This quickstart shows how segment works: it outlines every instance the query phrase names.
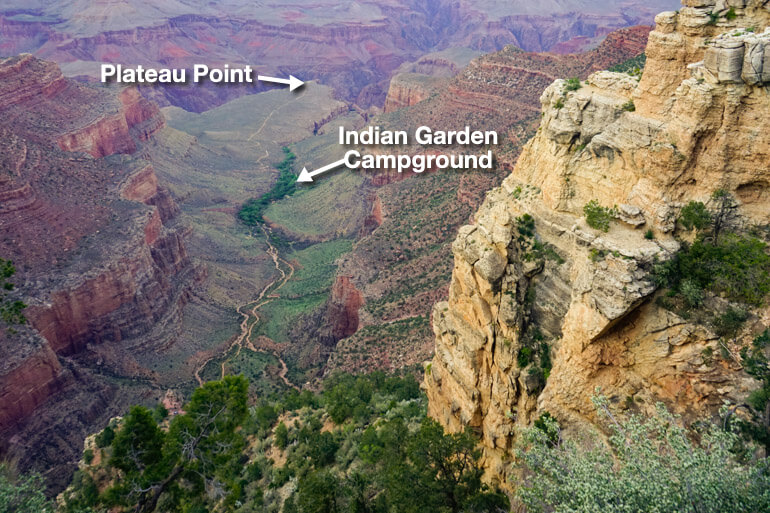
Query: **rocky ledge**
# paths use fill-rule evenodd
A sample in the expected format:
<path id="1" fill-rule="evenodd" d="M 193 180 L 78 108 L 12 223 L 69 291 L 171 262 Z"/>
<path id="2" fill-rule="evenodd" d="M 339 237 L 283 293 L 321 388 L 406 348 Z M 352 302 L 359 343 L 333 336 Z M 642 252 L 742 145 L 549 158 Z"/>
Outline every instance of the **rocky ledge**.
<path id="1" fill-rule="evenodd" d="M 680 209 L 688 200 L 707 202 L 714 190 L 723 189 L 735 197 L 743 226 L 767 226 L 770 222 L 770 133 L 764 128 L 770 112 L 764 75 L 770 7 L 766 1 L 717 2 L 686 0 L 681 12 L 660 14 L 647 46 L 648 63 L 641 79 L 624 74 L 597 71 L 584 82 L 557 80 L 542 94 L 542 122 L 535 137 L 527 144 L 511 175 L 488 195 L 473 224 L 462 228 L 453 246 L 454 266 L 448 301 L 434 306 L 435 356 L 425 370 L 430 415 L 454 431 L 471 425 L 482 437 L 488 479 L 507 486 L 516 428 L 527 425 L 546 410 L 566 425 L 578 426 L 595 420 L 590 398 L 598 388 L 618 406 L 649 411 L 660 400 L 688 420 L 714 414 L 725 400 L 742 401 L 754 383 L 735 363 L 709 364 L 705 356 L 717 337 L 711 328 L 657 306 L 651 273 L 654 263 L 669 259 L 680 247 L 672 235 Z M 606 232 L 587 225 L 583 208 L 589 204 L 606 207 L 613 218 Z M 755 318 L 766 318 L 766 312 L 755 311 Z"/>

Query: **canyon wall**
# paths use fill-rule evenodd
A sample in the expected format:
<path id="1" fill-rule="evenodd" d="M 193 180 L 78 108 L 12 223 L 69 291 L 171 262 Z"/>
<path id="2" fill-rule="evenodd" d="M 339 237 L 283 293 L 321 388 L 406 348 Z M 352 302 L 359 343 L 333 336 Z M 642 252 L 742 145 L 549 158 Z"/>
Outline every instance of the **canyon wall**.
<path id="1" fill-rule="evenodd" d="M 719 338 L 709 326 L 690 321 L 658 306 L 651 273 L 654 262 L 668 260 L 680 247 L 673 234 L 679 209 L 690 200 L 708 202 L 714 190 L 723 189 L 736 196 L 744 227 L 769 225 L 770 133 L 764 128 L 770 112 L 766 71 L 770 34 L 770 5 L 762 1 L 685 0 L 682 10 L 659 14 L 647 48 L 647 65 L 641 79 L 624 74 L 597 71 L 580 88 L 563 80 L 554 81 L 541 96 L 542 121 L 535 137 L 526 145 L 513 171 L 500 186 L 489 192 L 472 225 L 463 227 L 453 245 L 454 267 L 448 300 L 434 306 L 435 355 L 426 369 L 425 383 L 429 399 L 429 414 L 454 432 L 469 425 L 481 435 L 488 479 L 509 487 L 511 455 L 517 428 L 528 425 L 546 410 L 567 426 L 585 425 L 596 420 L 590 399 L 599 387 L 617 408 L 649 412 L 659 400 L 688 421 L 714 414 L 725 400 L 741 401 L 755 384 L 734 361 L 711 362 L 705 357 Z M 617 218 L 606 233 L 587 226 L 582 207 L 592 200 L 617 210 Z M 548 372 L 539 371 L 534 355 L 546 351 L 553 363 Z M 753 311 L 748 330 L 767 324 L 767 311 Z"/>
<path id="2" fill-rule="evenodd" d="M 55 64 L 26 55 L 0 60 L 0 230 L 0 256 L 16 263 L 14 297 L 29 305 L 24 311 L 28 325 L 2 328 L 0 387 L 0 449 L 12 457 L 22 457 L 25 465 L 59 469 L 56 486 L 67 480 L 65 469 L 79 449 L 82 436 L 99 419 L 115 413 L 129 401 L 153 388 L 151 382 L 129 392 L 121 391 L 113 379 L 122 375 L 151 380 L 154 373 L 144 368 L 127 369 L 138 352 L 171 342 L 168 332 L 144 339 L 161 325 L 167 328 L 179 322 L 180 311 L 201 274 L 187 255 L 183 240 L 187 230 L 178 217 L 179 208 L 159 182 L 151 164 L 129 155 L 165 124 L 159 110 L 131 88 L 116 92 L 75 83 L 63 77 Z M 91 354 L 100 346 L 109 347 L 110 364 Z"/>
<path id="3" fill-rule="evenodd" d="M 39 57 L 65 64 L 68 76 L 96 77 L 102 61 L 135 65 L 191 68 L 196 63 L 214 65 L 224 62 L 250 64 L 265 74 L 290 72 L 304 80 L 316 79 L 334 88 L 337 97 L 366 108 L 383 105 L 391 76 L 400 65 L 436 50 L 462 46 L 489 53 L 511 43 L 529 51 L 545 51 L 576 38 L 597 41 L 615 29 L 651 21 L 653 14 L 674 0 L 630 1 L 605 0 L 588 5 L 580 0 L 532 6 L 530 2 L 497 2 L 392 0 L 384 3 L 368 0 L 344 7 L 328 1 L 304 5 L 275 3 L 236 7 L 220 3 L 201 5 L 176 4 L 171 8 L 161 5 L 135 7 L 127 0 L 124 6 L 137 16 L 124 16 L 120 5 L 106 10 L 100 5 L 83 5 L 75 9 L 65 3 L 31 6 L 16 1 L 0 6 L 0 48 L 6 56 L 29 50 Z M 143 94 L 162 105 L 172 104 L 198 113 L 246 94 L 264 90 L 264 85 L 223 87 L 206 84 L 193 88 L 165 87 L 142 87 Z"/>
<path id="4" fill-rule="evenodd" d="M 384 106 L 384 112 L 391 112 L 406 107 L 414 105 L 425 99 L 440 86 L 444 81 L 440 78 L 411 73 L 405 73 L 397 75 L 391 80 Z"/>
<path id="5" fill-rule="evenodd" d="M 412 131 L 423 124 L 437 130 L 455 130 L 459 127 L 498 131 L 500 143 L 495 150 L 497 168 L 492 171 L 401 173 L 386 168 L 367 175 L 367 185 L 373 200 L 372 214 L 365 224 L 364 236 L 341 261 L 338 275 L 353 277 L 352 282 L 362 295 L 363 303 L 359 313 L 359 331 L 340 341 L 326 367 L 326 373 L 338 369 L 361 372 L 384 368 L 389 370 L 418 365 L 430 357 L 434 343 L 429 324 L 432 304 L 446 296 L 452 270 L 451 256 L 447 250 L 457 232 L 479 207 L 487 190 L 498 185 L 510 170 L 525 140 L 533 134 L 540 119 L 539 100 L 543 90 L 557 78 L 576 76 L 586 78 L 589 74 L 638 56 L 644 49 L 650 27 L 630 27 L 610 34 L 598 48 L 581 54 L 561 55 L 529 53 L 509 45 L 500 52 L 476 57 L 472 52 L 424 57 L 431 62 L 461 57 L 469 63 L 453 78 L 447 77 L 428 98 L 413 105 L 389 112 L 377 118 L 377 124 L 386 129 Z M 434 153 L 469 151 L 465 148 L 428 148 L 410 147 L 406 151 Z M 436 71 L 431 68 L 422 68 L 421 60 L 404 68 L 407 73 Z M 386 152 L 385 148 L 367 147 L 368 152 Z M 395 79 L 390 91 L 397 91 L 399 86 Z"/>

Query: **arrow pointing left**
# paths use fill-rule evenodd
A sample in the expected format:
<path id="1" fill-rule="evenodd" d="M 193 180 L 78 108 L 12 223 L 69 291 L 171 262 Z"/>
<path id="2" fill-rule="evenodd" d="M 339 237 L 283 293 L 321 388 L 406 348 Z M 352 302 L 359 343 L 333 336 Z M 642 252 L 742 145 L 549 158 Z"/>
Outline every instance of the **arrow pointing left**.
<path id="1" fill-rule="evenodd" d="M 289 90 L 293 91 L 300 87 L 304 86 L 304 81 L 300 80 L 292 75 L 289 76 L 289 79 L 285 79 L 266 76 L 258 75 L 258 79 L 259 81 L 275 83 L 289 85 Z"/>
<path id="2" fill-rule="evenodd" d="M 312 183 L 314 177 L 323 173 L 341 166 L 347 162 L 344 158 L 340 160 L 311 172 L 304 167 L 297 180 L 297 182 L 304 183 Z"/>

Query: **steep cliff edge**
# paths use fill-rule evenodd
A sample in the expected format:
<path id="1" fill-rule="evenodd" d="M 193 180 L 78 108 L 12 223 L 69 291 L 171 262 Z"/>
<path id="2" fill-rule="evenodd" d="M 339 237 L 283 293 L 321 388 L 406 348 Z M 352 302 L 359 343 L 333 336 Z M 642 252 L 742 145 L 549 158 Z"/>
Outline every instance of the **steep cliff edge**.
<path id="1" fill-rule="evenodd" d="M 68 480 L 64 466 L 79 453 L 80 441 L 98 419 L 108 418 L 153 389 L 154 371 L 136 364 L 137 355 L 171 343 L 181 310 L 199 274 L 186 252 L 183 240 L 187 229 L 177 220 L 178 207 L 158 181 L 151 163 L 129 155 L 165 123 L 158 109 L 132 89 L 117 91 L 82 85 L 64 78 L 55 64 L 26 55 L 0 60 L 0 256 L 16 263 L 17 298 L 29 305 L 24 312 L 29 325 L 10 329 L 0 325 L 0 451 L 38 468 L 58 469 L 51 474 L 55 486 Z M 121 388 L 114 381 L 125 378 L 139 379 L 135 385 Z"/>
<path id="2" fill-rule="evenodd" d="M 711 327 L 683 318 L 653 302 L 656 290 L 651 274 L 654 262 L 668 260 L 680 247 L 673 235 L 681 206 L 692 200 L 706 202 L 718 188 L 735 196 L 743 227 L 769 225 L 770 133 L 764 128 L 770 112 L 768 92 L 770 61 L 770 6 L 759 0 L 740 1 L 686 0 L 682 11 L 659 14 L 647 48 L 648 62 L 641 81 L 624 73 L 596 72 L 583 84 L 558 79 L 542 94 L 543 116 L 537 135 L 526 145 L 511 175 L 488 195 L 473 224 L 462 228 L 453 246 L 454 266 L 448 301 L 434 306 L 435 357 L 425 370 L 430 415 L 454 431 L 470 425 L 481 434 L 489 479 L 505 484 L 516 427 L 526 425 L 546 410 L 567 425 L 593 421 L 590 398 L 598 387 L 617 404 L 645 410 L 661 400 L 687 420 L 714 413 L 724 400 L 741 401 L 753 384 L 735 363 L 706 361 L 718 338 Z M 616 218 L 606 233 L 586 225 L 583 207 L 593 200 L 606 207 L 616 206 Z M 760 325 L 767 325 L 767 311 L 755 310 L 752 318 Z"/>
<path id="3" fill-rule="evenodd" d="M 447 250 L 459 229 L 480 206 L 486 191 L 499 184 L 510 170 L 526 139 L 534 133 L 540 119 L 539 100 L 543 90 L 557 77 L 587 77 L 591 73 L 623 62 L 642 54 L 651 27 L 630 27 L 610 34 L 598 48 L 582 54 L 562 55 L 529 53 L 510 46 L 499 52 L 478 57 L 472 52 L 453 50 L 440 56 L 469 64 L 454 77 L 447 79 L 433 95 L 417 104 L 390 112 L 380 117 L 376 123 L 391 129 L 412 131 L 423 124 L 437 130 L 453 130 L 465 126 L 498 132 L 501 144 L 495 150 L 498 167 L 494 172 L 399 174 L 394 170 L 379 170 L 367 178 L 374 201 L 371 229 L 344 258 L 340 266 L 340 275 L 350 276 L 363 297 L 358 331 L 338 344 L 326 366 L 326 372 L 341 369 L 358 372 L 416 366 L 431 356 L 433 337 L 430 327 L 431 305 L 446 296 L 452 269 L 451 256 Z M 433 73 L 435 69 L 423 67 L 422 60 L 403 68 L 408 73 Z M 436 152 L 436 147 L 410 150 Z M 436 63 L 439 56 L 435 55 L 425 60 Z"/>

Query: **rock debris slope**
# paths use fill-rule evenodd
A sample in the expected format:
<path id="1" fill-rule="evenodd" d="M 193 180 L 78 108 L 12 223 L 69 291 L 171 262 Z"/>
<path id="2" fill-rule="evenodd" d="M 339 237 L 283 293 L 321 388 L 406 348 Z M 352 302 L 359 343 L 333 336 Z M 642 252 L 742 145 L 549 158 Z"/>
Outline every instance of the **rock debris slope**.
<path id="1" fill-rule="evenodd" d="M 490 191 L 473 224 L 462 228 L 453 246 L 454 266 L 448 301 L 434 306 L 435 357 L 425 370 L 430 414 L 453 431 L 469 425 L 481 434 L 489 478 L 505 483 L 516 427 L 530 423 L 545 410 L 570 426 L 593 421 L 590 399 L 597 387 L 617 403 L 645 409 L 662 400 L 686 419 L 714 413 L 725 400 L 742 400 L 752 382 L 731 364 L 706 365 L 704 349 L 718 337 L 706 326 L 691 322 L 657 306 L 651 273 L 654 259 L 667 260 L 680 246 L 672 235 L 680 208 L 690 200 L 707 202 L 712 192 L 723 188 L 735 196 L 743 224 L 750 227 L 770 224 L 770 131 L 766 130 L 770 112 L 770 2 L 686 0 L 681 11 L 658 14 L 647 48 L 647 65 L 641 80 L 625 74 L 597 71 L 580 87 L 557 79 L 542 95 L 543 116 L 540 129 L 523 151 L 513 172 L 500 187 Z M 593 200 L 607 207 L 617 206 L 617 218 L 606 233 L 587 226 L 582 207 Z M 545 343 L 552 362 L 550 371 L 532 372 Z"/>

